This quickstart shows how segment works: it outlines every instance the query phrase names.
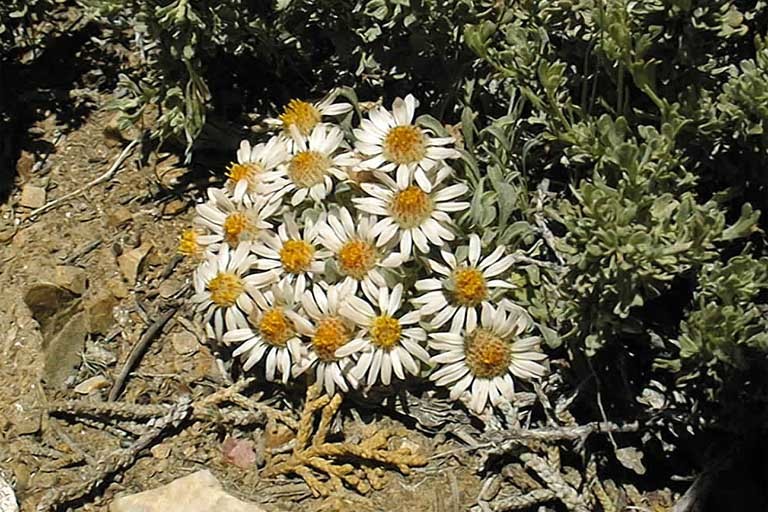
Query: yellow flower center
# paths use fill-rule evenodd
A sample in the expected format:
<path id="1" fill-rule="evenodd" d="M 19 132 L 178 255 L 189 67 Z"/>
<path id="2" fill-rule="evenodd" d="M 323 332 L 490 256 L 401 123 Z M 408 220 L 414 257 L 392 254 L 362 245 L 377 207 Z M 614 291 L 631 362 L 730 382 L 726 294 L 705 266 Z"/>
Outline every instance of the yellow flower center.
<path id="1" fill-rule="evenodd" d="M 235 274 L 228 272 L 219 272 L 214 278 L 209 281 L 207 287 L 210 293 L 211 301 L 218 306 L 224 308 L 234 306 L 237 300 L 244 290 L 244 285 L 242 280 Z"/>
<path id="2" fill-rule="evenodd" d="M 245 212 L 233 212 L 227 216 L 223 224 L 224 236 L 230 246 L 236 246 L 241 240 L 244 234 L 250 234 L 254 229 L 253 223 Z"/>
<path id="3" fill-rule="evenodd" d="M 361 281 L 376 264 L 377 256 L 375 248 L 371 243 L 358 239 L 354 239 L 345 243 L 338 252 L 337 256 L 341 272 L 345 275 L 350 276 Z"/>
<path id="4" fill-rule="evenodd" d="M 384 156 L 389 160 L 398 164 L 410 164 L 418 162 L 424 158 L 426 154 L 426 141 L 423 133 L 421 129 L 412 125 L 400 125 L 390 129 L 384 139 L 383 148 Z"/>
<path id="5" fill-rule="evenodd" d="M 385 350 L 389 351 L 400 341 L 401 331 L 401 327 L 398 320 L 388 315 L 379 315 L 373 321 L 370 329 L 371 337 L 371 342 L 376 346 Z"/>
<path id="6" fill-rule="evenodd" d="M 281 308 L 274 308 L 264 312 L 261 317 L 258 323 L 258 327 L 260 335 L 268 344 L 278 347 L 285 347 L 289 339 L 295 335 L 294 327 L 292 322 L 285 314 Z"/>
<path id="7" fill-rule="evenodd" d="M 178 252 L 183 255 L 189 257 L 200 255 L 202 249 L 197 240 L 197 233 L 192 229 L 186 229 L 181 232 L 178 248 Z"/>
<path id="8" fill-rule="evenodd" d="M 246 180 L 250 182 L 254 182 L 257 176 L 262 172 L 262 168 L 257 163 L 232 163 L 228 169 L 228 173 L 227 174 L 230 180 L 237 182 L 241 180 Z"/>
<path id="9" fill-rule="evenodd" d="M 467 366 L 475 377 L 482 378 L 492 378 L 504 375 L 508 370 L 512 355 L 510 344 L 487 330 L 479 328 L 465 337 L 464 348 Z"/>
<path id="10" fill-rule="evenodd" d="M 279 116 L 286 130 L 291 126 L 295 126 L 302 135 L 308 135 L 311 131 L 321 120 L 321 114 L 313 105 L 307 102 L 295 99 L 292 99 L 284 109 L 284 113 Z"/>
<path id="11" fill-rule="evenodd" d="M 288 272 L 294 274 L 299 274 L 308 270 L 313 258 L 315 250 L 310 244 L 302 240 L 288 240 L 284 242 L 280 252 L 280 259 L 284 269 Z"/>
<path id="12" fill-rule="evenodd" d="M 418 226 L 429 218 L 434 208 L 431 198 L 418 186 L 413 185 L 396 193 L 393 197 L 389 206 L 392 216 L 399 226 L 406 229 Z"/>
<path id="13" fill-rule="evenodd" d="M 351 333 L 341 318 L 334 316 L 323 318 L 316 327 L 315 334 L 311 341 L 312 347 L 318 357 L 321 361 L 328 362 L 336 360 L 335 351 L 351 340 Z"/>
<path id="14" fill-rule="evenodd" d="M 288 170 L 288 174 L 291 179 L 298 187 L 305 188 L 321 183 L 327 170 L 331 164 L 331 160 L 323 154 L 315 151 L 302 151 L 293 156 L 289 164 Z"/>
<path id="15" fill-rule="evenodd" d="M 453 297 L 456 303 L 462 306 L 469 307 L 474 307 L 478 305 L 487 298 L 488 292 L 487 284 L 485 278 L 479 269 L 472 267 L 461 267 L 454 270 L 452 277 L 453 281 Z"/>

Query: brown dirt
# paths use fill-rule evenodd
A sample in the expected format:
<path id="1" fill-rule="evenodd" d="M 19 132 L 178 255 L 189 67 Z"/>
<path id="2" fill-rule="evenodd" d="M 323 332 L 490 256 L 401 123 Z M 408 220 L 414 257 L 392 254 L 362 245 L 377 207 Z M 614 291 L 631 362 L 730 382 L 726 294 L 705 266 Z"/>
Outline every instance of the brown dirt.
<path id="1" fill-rule="evenodd" d="M 93 463 L 131 443 L 145 427 L 134 422 L 116 423 L 93 421 L 90 425 L 70 418 L 45 415 L 44 400 L 81 398 L 97 403 L 106 400 L 109 386 L 84 396 L 73 389 L 88 378 L 101 375 L 112 385 L 132 347 L 165 307 L 184 300 L 183 288 L 191 276 L 191 266 L 183 261 L 170 272 L 169 264 L 174 261 L 178 232 L 192 221 L 194 197 L 201 196 L 207 177 L 190 179 L 191 172 L 174 157 L 150 157 L 144 166 L 134 151 L 115 178 L 38 217 L 29 219 L 30 209 L 19 205 L 24 185 L 45 187 L 49 201 L 75 190 L 107 170 L 125 145 L 114 140 L 114 129 L 107 129 L 112 115 L 103 108 L 109 97 L 97 96 L 95 109 L 76 130 L 57 125 L 54 115 L 48 115 L 34 127 L 35 140 L 22 155 L 14 193 L 0 209 L 0 322 L 4 327 L 0 333 L 0 410 L 8 412 L 0 417 L 0 469 L 14 482 L 22 511 L 31 511 L 50 490 L 94 477 Z M 260 480 L 258 467 L 241 469 L 223 460 L 222 441 L 227 434 L 260 441 L 261 429 L 239 430 L 196 422 L 179 432 L 162 437 L 159 448 L 143 451 L 131 467 L 104 483 L 83 500 L 73 503 L 71 510 L 105 510 L 115 494 L 151 489 L 198 469 L 210 468 L 231 493 L 265 505 L 266 510 L 463 511 L 474 505 L 481 483 L 473 468 L 474 459 L 466 455 L 437 459 L 407 477 L 392 471 L 384 488 L 362 496 L 351 490 L 330 498 L 312 498 L 301 478 Z M 105 332 L 89 332 L 85 353 L 78 353 L 81 362 L 61 390 L 43 382 L 46 345 L 55 332 L 44 335 L 23 298 L 31 285 L 56 280 L 56 267 L 68 259 L 86 272 L 87 286 L 80 300 L 86 306 L 98 298 L 113 306 Z M 193 315 L 185 304 L 150 346 L 130 375 L 119 401 L 130 404 L 172 403 L 184 393 L 198 398 L 226 385 L 224 378 L 209 347 L 202 343 L 180 344 Z M 119 267 L 117 256 L 141 245 L 152 247 L 135 283 L 128 282 Z M 452 440 L 430 438 L 411 430 L 406 437 L 423 448 L 428 456 L 458 447 Z M 346 416 L 343 429 L 348 434 L 362 427 L 361 421 Z M 77 258 L 83 247 L 100 240 L 98 247 Z M 250 390 L 275 395 L 275 389 L 257 386 Z M 394 422 L 386 418 L 376 420 L 383 426 Z"/>

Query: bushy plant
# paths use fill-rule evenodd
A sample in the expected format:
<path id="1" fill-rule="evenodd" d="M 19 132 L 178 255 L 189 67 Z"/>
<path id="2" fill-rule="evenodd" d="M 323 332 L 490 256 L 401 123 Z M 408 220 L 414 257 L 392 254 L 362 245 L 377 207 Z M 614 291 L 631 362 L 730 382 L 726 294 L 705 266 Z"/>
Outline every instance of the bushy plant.
<path id="1" fill-rule="evenodd" d="M 133 44 L 145 59 L 138 69 L 121 77 L 122 95 L 113 105 L 125 114 L 124 123 L 136 123 L 150 104 L 160 109 L 153 133 L 157 139 L 182 139 L 188 153 L 212 113 L 229 118 L 253 109 L 273 109 L 294 95 L 309 94 L 321 95 L 335 86 L 343 85 L 380 90 L 383 86 L 398 93 L 398 82 L 404 80 L 433 94 L 432 101 L 442 101 L 455 92 L 462 79 L 462 69 L 469 51 L 461 42 L 461 28 L 474 12 L 475 2 L 435 0 L 336 0 L 328 2 L 285 0 L 258 4 L 241 0 L 229 0 L 211 3 L 192 0 L 131 0 L 127 2 L 108 0 L 82 0 L 94 17 L 134 31 Z"/>
<path id="2" fill-rule="evenodd" d="M 280 1 L 258 5 L 240 0 L 210 3 L 194 0 L 87 0 L 93 15 L 133 32 L 131 41 L 144 60 L 124 76 L 116 107 L 135 123 L 150 106 L 159 107 L 153 135 L 162 140 L 183 139 L 189 156 L 212 118 L 244 124 L 244 113 L 259 119 L 274 117 L 291 98 L 316 98 L 333 89 L 344 91 L 358 116 L 374 102 L 414 92 L 433 116 L 423 116 L 418 122 L 438 137 L 453 137 L 462 159 L 453 166 L 471 191 L 471 207 L 455 219 L 459 232 L 480 234 L 484 246 L 503 245 L 515 256 L 511 297 L 530 312 L 549 347 L 564 357 L 573 387 L 590 379 L 614 384 L 602 397 L 625 414 L 639 414 L 639 398 L 651 381 L 664 383 L 669 395 L 683 396 L 686 403 L 715 403 L 722 386 L 739 381 L 743 369 L 765 363 L 766 279 L 765 211 L 768 207 L 768 107 L 768 4 L 763 0 L 648 0 L 527 0 L 512 3 L 436 0 Z M 594 420 L 598 414 L 590 405 L 583 414 Z M 696 406 L 677 418 L 685 423 Z"/>
<path id="3" fill-rule="evenodd" d="M 698 374 L 698 365 L 711 363 L 718 382 L 732 378 L 746 354 L 764 353 L 765 293 L 761 293 L 765 271 L 762 210 L 768 206 L 768 187 L 764 170 L 768 155 L 764 137 L 766 76 L 765 72 L 766 18 L 765 2 L 614 2 L 529 2 L 466 28 L 465 39 L 498 80 L 497 89 L 518 91 L 522 99 L 510 103 L 508 113 L 490 122 L 478 150 L 490 166 L 486 172 L 497 193 L 475 217 L 518 219 L 514 232 L 527 238 L 532 251 L 558 265 L 542 265 L 522 278 L 521 300 L 528 300 L 545 324 L 556 326 L 575 354 L 612 357 L 616 350 L 643 350 L 674 371 Z M 513 197 L 519 210 L 505 208 L 504 194 Z M 641 374 L 641 383 L 651 378 L 650 366 Z M 500 174 L 496 161 L 503 154 Z M 486 212 L 497 207 L 499 215 Z M 744 245 L 745 237 L 756 243 Z"/>

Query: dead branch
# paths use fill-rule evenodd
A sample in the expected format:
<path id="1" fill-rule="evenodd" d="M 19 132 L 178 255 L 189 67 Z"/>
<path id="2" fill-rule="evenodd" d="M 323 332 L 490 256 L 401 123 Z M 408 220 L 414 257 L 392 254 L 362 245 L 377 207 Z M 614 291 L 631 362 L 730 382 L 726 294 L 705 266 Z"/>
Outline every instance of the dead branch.
<path id="1" fill-rule="evenodd" d="M 123 149 L 111 167 L 104 173 L 88 183 L 74 191 L 47 203 L 41 207 L 34 210 L 30 213 L 28 218 L 32 218 L 40 215 L 65 203 L 70 200 L 75 198 L 95 186 L 111 179 L 116 175 L 125 161 L 139 143 L 140 139 L 135 139 Z"/>
<path id="2" fill-rule="evenodd" d="M 120 373 L 116 379 L 110 391 L 108 399 L 110 401 L 116 400 L 123 388 L 125 381 L 135 365 L 142 356 L 149 344 L 176 312 L 179 306 L 175 306 L 167 311 L 148 328 L 137 343 L 133 347 Z"/>
<path id="3" fill-rule="evenodd" d="M 153 428 L 134 442 L 130 447 L 113 452 L 97 462 L 93 476 L 85 482 L 75 482 L 50 491 L 38 504 L 37 511 L 41 512 L 51 510 L 81 498 L 89 493 L 99 485 L 112 476 L 133 464 L 140 452 L 162 437 L 169 427 L 179 425 L 189 414 L 191 407 L 190 399 L 186 397 L 179 400 L 163 417 L 156 421 Z"/>

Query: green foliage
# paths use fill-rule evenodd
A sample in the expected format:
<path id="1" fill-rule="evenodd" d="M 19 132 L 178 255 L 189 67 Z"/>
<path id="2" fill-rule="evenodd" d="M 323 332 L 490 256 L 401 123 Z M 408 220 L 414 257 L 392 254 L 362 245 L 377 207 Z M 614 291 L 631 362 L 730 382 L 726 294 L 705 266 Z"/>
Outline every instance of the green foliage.
<path id="1" fill-rule="evenodd" d="M 54 0 L 7 0 L 0 3 L 0 60 L 15 51 L 34 46 L 37 42 L 37 25 L 42 22 L 58 2 Z"/>
<path id="2" fill-rule="evenodd" d="M 290 99 L 284 95 L 295 85 L 295 94 L 310 92 L 320 96 L 335 86 L 348 85 L 360 88 L 381 86 L 404 80 L 416 85 L 428 80 L 431 89 L 451 93 L 460 77 L 458 63 L 467 51 L 461 43 L 460 28 L 471 16 L 474 2 L 441 0 L 338 0 L 323 2 L 296 0 L 256 3 L 240 0 L 229 0 L 211 3 L 198 0 L 83 0 L 94 17 L 135 30 L 138 48 L 146 58 L 145 64 L 135 73 L 121 76 L 123 95 L 113 106 L 123 112 L 125 123 L 136 123 L 151 104 L 161 110 L 153 134 L 157 139 L 182 138 L 189 152 L 213 109 L 229 109 L 227 94 L 238 95 L 242 101 L 238 108 L 274 109 Z M 254 82 L 235 84 L 237 75 Z"/>
<path id="3" fill-rule="evenodd" d="M 768 291 L 768 258 L 755 259 L 750 256 L 737 256 L 724 263 L 716 262 L 706 266 L 701 272 L 699 285 L 694 296 L 694 307 L 680 325 L 681 334 L 679 339 L 680 353 L 683 358 L 693 358 L 695 363 L 704 362 L 708 364 L 721 363 L 743 367 L 746 356 L 753 354 L 760 358 L 768 349 L 768 307 L 757 303 L 760 294 Z"/>
<path id="4" fill-rule="evenodd" d="M 723 380 L 740 366 L 746 350 L 765 354 L 766 326 L 765 261 L 759 210 L 768 207 L 768 150 L 765 135 L 767 77 L 766 30 L 768 19 L 765 2 L 704 1 L 528 0 L 465 27 L 465 41 L 490 70 L 481 88 L 469 89 L 468 107 L 484 104 L 477 99 L 495 90 L 515 91 L 506 108 L 469 112 L 462 119 L 488 118 L 490 125 L 476 133 L 473 120 L 465 123 L 464 132 L 476 134 L 475 157 L 466 164 L 482 192 L 471 213 L 474 223 L 487 223 L 497 240 L 527 250 L 530 256 L 550 263 L 521 267 L 519 297 L 543 323 L 557 329 L 572 351 L 594 357 L 605 350 L 644 342 L 647 351 L 665 359 L 666 367 L 694 372 L 696 364 L 718 361 L 714 372 Z M 755 239 L 738 258 L 726 258 L 743 247 L 745 237 Z M 677 314 L 656 309 L 675 301 Z M 679 294 L 687 288 L 694 291 L 690 300 Z"/>

